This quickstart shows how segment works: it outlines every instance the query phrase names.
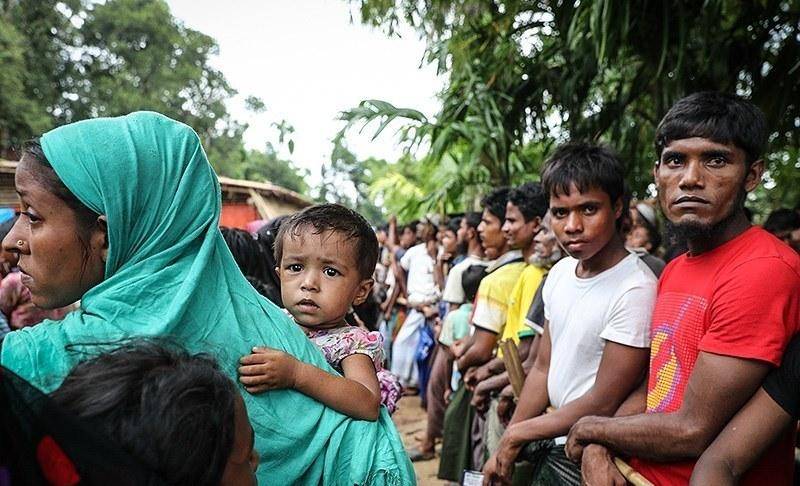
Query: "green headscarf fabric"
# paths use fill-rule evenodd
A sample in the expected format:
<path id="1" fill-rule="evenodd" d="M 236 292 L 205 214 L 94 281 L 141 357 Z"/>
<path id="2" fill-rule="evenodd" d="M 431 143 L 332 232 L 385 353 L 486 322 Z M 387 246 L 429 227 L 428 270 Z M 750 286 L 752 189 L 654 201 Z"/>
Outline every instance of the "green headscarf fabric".
<path id="1" fill-rule="evenodd" d="M 103 282 L 84 294 L 80 309 L 59 322 L 47 322 L 6 335 L 0 358 L 2 364 L 48 393 L 58 387 L 71 368 L 97 347 L 80 345 L 112 342 L 137 337 L 162 337 L 177 342 L 192 352 L 205 352 L 217 357 L 223 369 L 235 380 L 238 359 L 259 344 L 286 351 L 299 359 L 333 373 L 319 351 L 281 310 L 257 293 L 241 274 L 219 231 L 220 186 L 193 129 L 157 113 L 139 112 L 122 117 L 87 120 L 61 127 L 45 134 L 40 140 L 47 159 L 69 190 L 85 205 L 108 219 L 109 253 Z M 241 391 L 256 435 L 256 448 L 262 456 L 258 474 L 260 484 L 393 485 L 415 483 L 414 474 L 394 426 L 384 408 L 377 422 L 355 421 L 294 390 L 280 390 L 254 395 Z"/>

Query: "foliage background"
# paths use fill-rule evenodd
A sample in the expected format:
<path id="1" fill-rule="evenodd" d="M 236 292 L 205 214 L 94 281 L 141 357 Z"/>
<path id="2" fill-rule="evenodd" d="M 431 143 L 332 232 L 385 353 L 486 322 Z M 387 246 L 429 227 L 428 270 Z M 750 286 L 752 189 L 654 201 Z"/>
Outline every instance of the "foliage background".
<path id="1" fill-rule="evenodd" d="M 356 208 L 376 224 L 393 212 L 408 220 L 428 212 L 450 212 L 471 209 L 490 188 L 538 178 L 539 167 L 556 144 L 572 139 L 594 140 L 614 146 L 628 164 L 627 180 L 636 197 L 652 195 L 651 170 L 655 157 L 652 138 L 656 125 L 674 100 L 701 89 L 735 92 L 756 102 L 765 112 L 772 129 L 765 182 L 751 197 L 749 204 L 762 217 L 773 207 L 797 205 L 800 193 L 800 0 L 706 0 L 702 2 L 633 0 L 460 0 L 348 0 L 355 19 L 395 36 L 401 22 L 410 25 L 427 46 L 423 62 L 435 65 L 447 82 L 439 95 L 441 110 L 430 119 L 412 107 L 396 107 L 391 100 L 367 100 L 341 114 L 342 130 L 334 139 L 331 158 L 323 164 L 321 185 L 310 188 L 307 173 L 292 162 L 294 128 L 285 119 L 274 123 L 274 136 L 256 151 L 245 147 L 242 138 L 247 125 L 231 118 L 225 103 L 238 93 L 208 61 L 218 52 L 216 40 L 175 20 L 164 0 L 0 0 L 0 157 L 17 158 L 16 148 L 25 140 L 55 126 L 88 117 L 117 115 L 140 109 L 156 110 L 193 126 L 201 136 L 212 164 L 221 175 L 273 182 L 322 201 L 338 201 Z M 366 130 L 376 136 L 395 136 L 407 151 L 399 160 L 360 159 L 348 149 L 347 138 L 355 130 Z M 251 96 L 246 103 L 251 112 L 269 115 L 264 102 Z"/>
<path id="2" fill-rule="evenodd" d="M 426 165 L 458 168 L 442 172 L 449 177 L 422 188 L 432 206 L 468 207 L 474 203 L 474 194 L 489 187 L 517 183 L 535 176 L 553 145 L 573 138 L 607 143 L 618 150 L 628 165 L 627 181 L 636 197 L 652 195 L 651 170 L 656 157 L 652 139 L 657 123 L 676 100 L 692 92 L 707 90 L 733 92 L 752 100 L 763 109 L 772 128 L 765 185 L 751 197 L 750 205 L 762 214 L 777 206 L 798 204 L 800 175 L 800 2 L 793 0 L 706 0 L 702 2 L 633 0 L 555 1 L 527 0 L 465 0 L 457 3 L 441 0 L 349 0 L 363 21 L 394 35 L 400 22 L 410 24 L 427 43 L 426 62 L 434 63 L 449 80 L 441 95 L 442 109 L 432 121 L 410 108 L 397 108 L 382 100 L 366 100 L 342 116 L 349 128 L 366 125 L 380 132 L 395 118 L 407 120 L 397 135 L 412 146 L 427 145 Z"/>

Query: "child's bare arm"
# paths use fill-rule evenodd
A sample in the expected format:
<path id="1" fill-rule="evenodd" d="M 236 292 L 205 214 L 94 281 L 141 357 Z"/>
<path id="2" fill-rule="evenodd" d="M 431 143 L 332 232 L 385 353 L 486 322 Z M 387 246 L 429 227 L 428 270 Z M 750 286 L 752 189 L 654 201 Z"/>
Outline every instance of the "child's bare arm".
<path id="1" fill-rule="evenodd" d="M 326 372 L 312 365 L 306 364 L 283 352 L 267 348 L 254 348 L 253 354 L 244 357 L 239 361 L 242 365 L 239 369 L 240 381 L 249 393 L 259 393 L 270 389 L 293 388 L 313 398 L 338 411 L 354 418 L 374 421 L 378 418 L 380 403 L 380 390 L 374 366 L 370 358 L 366 355 L 356 354 L 349 356 L 342 361 L 342 368 L 346 377 L 337 376 Z"/>
<path id="2" fill-rule="evenodd" d="M 335 376 L 310 365 L 303 365 L 296 384 L 296 389 L 338 411 L 354 418 L 373 421 L 377 420 L 381 403 L 380 388 L 372 360 L 364 354 L 353 354 L 343 359 L 341 363 L 344 377 Z"/>

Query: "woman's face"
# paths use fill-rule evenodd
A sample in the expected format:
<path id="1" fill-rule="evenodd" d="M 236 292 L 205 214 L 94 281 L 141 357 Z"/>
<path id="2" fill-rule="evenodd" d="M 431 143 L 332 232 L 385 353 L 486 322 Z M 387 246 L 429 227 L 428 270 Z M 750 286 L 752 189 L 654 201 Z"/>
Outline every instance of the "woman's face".
<path id="1" fill-rule="evenodd" d="M 18 266 L 22 276 L 22 283 L 30 290 L 33 303 L 44 310 L 66 306 L 81 299 L 86 292 L 103 280 L 107 246 L 104 216 L 100 216 L 92 228 L 81 228 L 75 211 L 49 189 L 36 177 L 37 171 L 51 170 L 24 156 L 17 169 L 15 180 L 16 188 L 20 198 L 21 215 L 2 243 L 4 249 L 19 254 Z"/>

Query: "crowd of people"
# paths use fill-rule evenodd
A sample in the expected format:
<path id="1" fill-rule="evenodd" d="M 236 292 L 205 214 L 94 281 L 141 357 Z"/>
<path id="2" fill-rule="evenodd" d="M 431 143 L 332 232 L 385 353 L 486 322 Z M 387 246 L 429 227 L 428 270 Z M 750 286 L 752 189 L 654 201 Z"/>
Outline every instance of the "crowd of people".
<path id="1" fill-rule="evenodd" d="M 377 231 L 382 252 L 375 278 L 381 313 L 379 328 L 386 345 L 389 366 L 409 394 L 418 392 L 427 415 L 427 428 L 408 452 L 414 462 L 439 457 L 438 478 L 460 483 L 466 471 L 482 471 L 484 484 L 581 484 L 626 484 L 613 458 L 627 460 L 636 472 L 654 484 L 688 484 L 697 458 L 696 484 L 720 484 L 737 479 L 749 483 L 770 478 L 771 484 L 791 484 L 794 430 L 786 428 L 797 414 L 797 369 L 789 342 L 800 326 L 800 210 L 783 208 L 770 212 L 761 228 L 751 225 L 753 215 L 743 204 L 761 179 L 766 138 L 765 120 L 757 108 L 739 98 L 703 92 L 680 100 L 666 115 L 656 132 L 654 175 L 659 200 L 631 201 L 624 183 L 624 165 L 610 148 L 586 143 L 566 143 L 551 153 L 536 182 L 492 190 L 481 202 L 481 212 L 439 216 L 402 225 L 393 220 Z M 757 431 L 768 412 L 772 422 Z M 514 390 L 515 374 L 525 378 Z"/>
<path id="2" fill-rule="evenodd" d="M 717 93 L 695 93 L 675 103 L 655 133 L 657 200 L 630 201 L 623 163 L 610 147 L 578 141 L 556 147 L 533 182 L 491 190 L 481 201 L 479 210 L 372 228 L 359 213 L 337 204 L 321 204 L 270 221 L 255 233 L 219 226 L 220 188 L 192 128 L 151 112 L 84 121 L 58 128 L 25 145 L 16 176 L 20 215 L 2 225 L 0 300 L 0 404 L 7 411 L 0 420 L 0 484 L 108 484 L 243 485 L 260 483 L 392 485 L 416 483 L 411 462 L 439 458 L 438 478 L 457 483 L 482 476 L 483 484 L 623 484 L 631 480 L 660 484 L 792 484 L 796 422 L 800 410 L 800 274 L 800 210 L 777 208 L 757 227 L 744 202 L 761 180 L 767 129 L 763 114 L 747 100 Z M 428 422 L 416 445 L 404 448 L 391 417 L 402 395 L 418 394 Z"/>

